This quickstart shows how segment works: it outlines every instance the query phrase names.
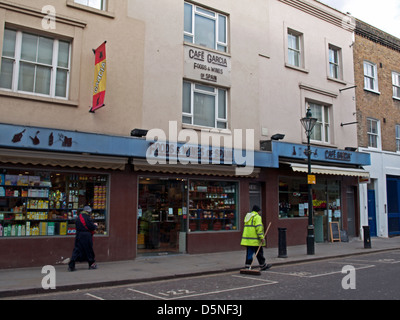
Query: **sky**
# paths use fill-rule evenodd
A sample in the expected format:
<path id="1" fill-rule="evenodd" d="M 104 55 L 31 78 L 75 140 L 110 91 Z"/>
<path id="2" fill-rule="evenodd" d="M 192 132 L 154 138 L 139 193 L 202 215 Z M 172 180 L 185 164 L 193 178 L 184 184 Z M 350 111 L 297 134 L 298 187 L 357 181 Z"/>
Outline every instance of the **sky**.
<path id="1" fill-rule="evenodd" d="M 400 0 L 318 0 L 340 11 L 345 13 L 349 12 L 352 16 L 388 33 L 397 37 L 400 38 Z"/>

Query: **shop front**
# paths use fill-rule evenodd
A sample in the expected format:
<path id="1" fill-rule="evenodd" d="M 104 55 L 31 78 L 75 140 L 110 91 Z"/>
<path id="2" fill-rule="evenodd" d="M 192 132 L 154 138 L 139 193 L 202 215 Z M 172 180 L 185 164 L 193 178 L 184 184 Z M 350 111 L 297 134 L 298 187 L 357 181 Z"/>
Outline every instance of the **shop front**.
<path id="1" fill-rule="evenodd" d="M 188 234 L 199 233 L 237 232 L 239 228 L 239 213 L 238 198 L 239 182 L 197 178 L 160 178 L 148 176 L 139 176 L 138 218 L 138 238 L 137 242 L 138 254 L 152 254 L 185 253 L 190 248 L 186 247 Z"/>
<path id="2" fill-rule="evenodd" d="M 371 162 L 368 154 L 344 150 L 339 150 L 312 146 L 312 173 L 316 178 L 315 184 L 312 184 L 313 221 L 316 242 L 336 241 L 332 234 L 332 230 L 335 226 L 342 231 L 342 235 L 358 236 L 360 227 L 360 207 L 357 192 L 360 178 L 369 179 L 369 173 L 362 168 Z M 273 178 L 278 182 L 277 200 L 277 213 L 274 222 L 281 228 L 287 228 L 288 245 L 305 244 L 309 213 L 308 202 L 308 181 L 307 176 L 308 170 L 306 153 L 304 152 L 307 146 L 273 141 L 267 144 L 266 148 L 279 156 L 280 164 L 278 170 L 273 170 Z"/>
<path id="3" fill-rule="evenodd" d="M 222 252 L 241 249 L 240 245 L 242 222 L 253 201 L 261 201 L 265 212 L 262 217 L 266 223 L 269 214 L 264 188 L 261 195 L 260 185 L 265 185 L 268 169 L 279 165 L 271 152 L 255 152 L 254 169 L 250 174 L 238 175 L 235 162 L 214 164 L 212 157 L 207 165 L 201 162 L 186 165 L 169 163 L 152 165 L 146 159 L 148 149 L 152 144 L 143 138 L 111 136 L 44 128 L 7 125 L 0 124 L 0 254 L 0 268 L 11 268 L 60 264 L 71 255 L 75 237 L 75 219 L 86 204 L 93 208 L 92 217 L 100 226 L 94 237 L 94 249 L 98 262 L 135 259 L 139 255 L 158 255 L 162 254 Z M 209 149 L 200 145 L 199 150 Z"/>

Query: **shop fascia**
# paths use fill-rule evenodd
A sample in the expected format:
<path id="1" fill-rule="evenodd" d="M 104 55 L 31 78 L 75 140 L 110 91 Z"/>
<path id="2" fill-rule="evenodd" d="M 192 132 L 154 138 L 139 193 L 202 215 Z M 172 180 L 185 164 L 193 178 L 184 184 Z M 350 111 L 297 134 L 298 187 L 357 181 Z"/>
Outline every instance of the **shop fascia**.
<path id="1" fill-rule="evenodd" d="M 199 134 L 197 130 L 185 129 L 178 131 L 178 123 L 175 121 L 170 121 L 168 139 L 165 131 L 161 129 L 153 129 L 148 132 L 145 140 L 149 142 L 149 146 L 146 153 L 146 160 L 151 165 L 175 165 L 179 163 L 183 165 L 195 164 L 200 165 L 236 165 L 236 175 L 245 176 L 252 174 L 255 166 L 254 133 L 254 129 L 237 129 L 233 130 L 232 135 L 220 135 L 218 130 L 201 130 Z M 243 140 L 247 142 L 243 148 Z M 177 141 L 186 141 L 186 143 L 180 143 Z"/>

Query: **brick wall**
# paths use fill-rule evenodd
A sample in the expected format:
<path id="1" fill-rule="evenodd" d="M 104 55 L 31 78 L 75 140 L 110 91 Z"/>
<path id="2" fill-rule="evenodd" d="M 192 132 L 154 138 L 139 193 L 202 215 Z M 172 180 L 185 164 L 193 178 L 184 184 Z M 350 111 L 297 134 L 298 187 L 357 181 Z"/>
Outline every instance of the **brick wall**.
<path id="1" fill-rule="evenodd" d="M 358 128 L 358 143 L 360 147 L 368 147 L 367 126 L 367 118 L 373 118 L 380 121 L 381 131 L 382 150 L 396 152 L 396 147 L 395 126 L 400 124 L 400 101 L 393 98 L 392 75 L 392 71 L 400 72 L 400 40 L 382 31 L 361 22 L 357 20 L 356 38 L 354 46 L 355 79 L 357 87 L 356 92 Z M 370 92 L 364 90 L 364 60 L 367 60 L 377 65 L 379 94 Z"/>

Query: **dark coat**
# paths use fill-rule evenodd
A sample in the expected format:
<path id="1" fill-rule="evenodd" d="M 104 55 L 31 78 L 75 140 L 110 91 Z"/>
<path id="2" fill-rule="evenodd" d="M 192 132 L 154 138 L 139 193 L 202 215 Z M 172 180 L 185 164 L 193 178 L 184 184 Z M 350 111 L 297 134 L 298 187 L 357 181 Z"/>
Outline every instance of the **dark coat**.
<path id="1" fill-rule="evenodd" d="M 93 248 L 93 238 L 92 231 L 96 231 L 97 227 L 93 222 L 89 215 L 84 213 L 80 213 L 86 223 L 87 229 L 81 222 L 79 217 L 77 218 L 75 223 L 76 225 L 76 232 L 75 245 L 71 259 L 73 261 L 82 262 L 86 261 L 92 264 L 95 260 L 95 254 Z"/>

